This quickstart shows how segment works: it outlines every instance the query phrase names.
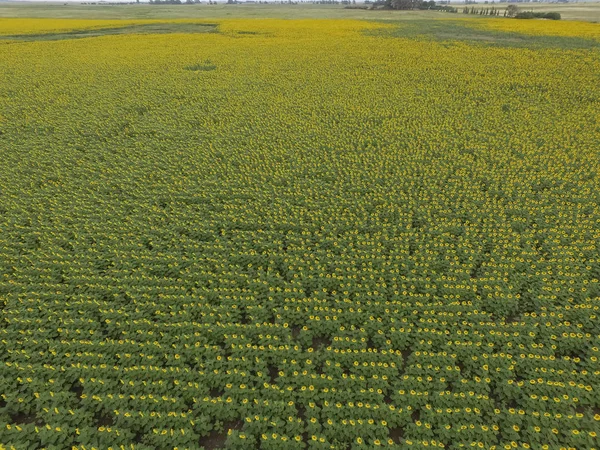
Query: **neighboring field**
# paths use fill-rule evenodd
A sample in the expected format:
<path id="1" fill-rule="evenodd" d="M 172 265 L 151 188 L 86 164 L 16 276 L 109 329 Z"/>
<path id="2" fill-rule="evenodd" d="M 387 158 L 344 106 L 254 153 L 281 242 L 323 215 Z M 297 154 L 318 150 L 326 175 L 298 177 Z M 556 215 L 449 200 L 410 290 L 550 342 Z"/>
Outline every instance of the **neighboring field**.
<path id="1" fill-rule="evenodd" d="M 569 3 L 536 3 L 518 4 L 517 6 L 523 10 L 531 10 L 541 12 L 560 12 L 562 19 L 584 21 L 600 22 L 600 3 L 596 2 L 580 2 L 576 3 L 573 2 Z M 510 3 L 496 3 L 494 6 L 498 8 L 505 9 Z M 491 6 L 489 5 L 474 5 L 477 7 Z"/>
<path id="2" fill-rule="evenodd" d="M 309 18 L 332 18 L 380 20 L 411 20 L 415 18 L 448 17 L 447 13 L 428 11 L 370 11 L 358 9 L 345 9 L 343 5 L 321 5 L 309 3 L 295 5 L 270 3 L 229 5 L 221 3 L 214 5 L 203 4 L 193 5 L 154 5 L 142 4 L 113 6 L 105 5 L 83 5 L 76 2 L 65 3 L 61 2 L 0 2 L 0 17 L 18 17 L 104 19 L 154 19 L 223 18 L 284 18 L 288 19 Z M 518 5 L 521 9 L 547 12 L 552 11 L 560 12 L 563 19 L 585 21 L 600 22 L 600 2 L 584 2 L 564 4 L 532 3 Z M 509 3 L 495 3 L 493 6 L 505 10 Z M 491 7 L 482 3 L 473 7 Z M 460 11 L 464 5 L 456 4 Z"/>
<path id="3" fill-rule="evenodd" d="M 316 5 L 311 3 L 294 5 L 284 4 L 250 4 L 228 5 L 223 3 L 212 5 L 205 4 L 191 5 L 152 5 L 144 4 L 111 6 L 105 5 L 88 5 L 56 3 L 52 4 L 44 3 L 0 3 L 0 17 L 79 18 L 126 19 L 188 19 L 192 17 L 205 19 L 210 18 L 263 18 L 302 19 L 310 18 L 337 19 L 366 19 L 399 20 L 428 17 L 447 17 L 448 13 L 425 11 L 371 11 L 360 9 L 346 9 L 341 5 Z M 597 7 L 600 12 L 600 2 Z"/>
<path id="4" fill-rule="evenodd" d="M 526 22 L 465 19 L 452 20 L 423 19 L 387 24 L 348 20 L 60 21 L 0 18 L 0 346 L 0 447 L 20 449 L 190 449 L 227 447 L 233 449 L 477 448 L 600 449 L 600 320 L 600 37 L 592 24 Z"/>

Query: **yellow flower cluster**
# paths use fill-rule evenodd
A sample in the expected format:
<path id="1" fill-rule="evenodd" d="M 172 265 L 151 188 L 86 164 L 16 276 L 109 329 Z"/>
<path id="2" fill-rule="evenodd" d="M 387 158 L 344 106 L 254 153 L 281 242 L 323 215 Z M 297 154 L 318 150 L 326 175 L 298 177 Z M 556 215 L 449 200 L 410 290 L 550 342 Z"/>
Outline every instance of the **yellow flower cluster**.
<path id="1" fill-rule="evenodd" d="M 397 36 L 384 24 L 355 21 L 222 20 L 215 33 L 116 35 L 52 41 L 1 41 L 0 56 L 0 435 L 6 448 L 197 448 L 219 440 L 232 449 L 264 448 L 596 448 L 600 404 L 600 252 L 600 52 L 593 48 L 518 48 Z M 3 34 L 34 33 L 113 26 L 117 23 L 1 19 Z M 520 31 L 593 37 L 594 29 L 550 22 L 488 21 L 486 27 L 534 27 Z"/>

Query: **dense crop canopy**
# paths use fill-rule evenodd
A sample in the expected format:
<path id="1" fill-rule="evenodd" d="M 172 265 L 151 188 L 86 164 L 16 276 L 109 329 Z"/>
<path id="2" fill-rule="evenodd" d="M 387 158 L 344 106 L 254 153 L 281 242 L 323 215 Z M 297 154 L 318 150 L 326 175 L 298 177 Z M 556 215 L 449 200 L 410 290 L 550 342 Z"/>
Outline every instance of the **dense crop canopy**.
<path id="1" fill-rule="evenodd" d="M 233 449 L 360 448 L 597 448 L 600 419 L 600 282 L 600 53 L 596 49 L 517 48 L 393 37 L 385 25 L 350 21 L 221 21 L 218 33 L 109 36 L 72 40 L 0 41 L 0 442 L 8 448 L 148 449 L 208 447 L 221 444 Z"/>
<path id="2" fill-rule="evenodd" d="M 521 21 L 497 19 L 487 19 L 485 20 L 468 20 L 462 21 L 463 24 L 479 28 L 503 31 L 517 32 L 526 34 L 537 35 L 557 36 L 578 37 L 588 38 L 596 40 L 600 40 L 600 28 L 597 23 L 591 22 L 579 22 L 569 21 L 555 22 L 550 24 L 542 20 L 524 24 Z"/>

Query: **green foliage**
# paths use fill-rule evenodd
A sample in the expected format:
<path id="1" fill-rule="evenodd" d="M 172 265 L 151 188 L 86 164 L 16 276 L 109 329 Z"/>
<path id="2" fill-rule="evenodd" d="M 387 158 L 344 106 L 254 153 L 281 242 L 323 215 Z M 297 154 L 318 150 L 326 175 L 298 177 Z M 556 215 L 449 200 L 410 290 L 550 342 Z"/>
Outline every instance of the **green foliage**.
<path id="1" fill-rule="evenodd" d="M 21 41 L 54 41 L 98 37 L 116 35 L 144 34 L 142 35 L 155 34 L 186 33 L 218 33 L 216 24 L 204 23 L 154 23 L 152 24 L 146 24 L 132 25 L 113 28 L 105 28 L 59 32 L 38 33 L 34 33 L 7 35 L 3 35 L 2 39 Z"/>
<path id="2" fill-rule="evenodd" d="M 211 61 L 207 60 L 203 63 L 199 63 L 190 65 L 184 67 L 185 70 L 194 71 L 211 71 L 216 70 L 217 66 L 211 63 Z"/>
<path id="3" fill-rule="evenodd" d="M 526 11 L 522 12 L 518 12 L 514 17 L 518 19 L 543 19 L 560 20 L 561 18 L 560 13 L 554 12 L 549 12 L 545 13 L 543 12 Z"/>

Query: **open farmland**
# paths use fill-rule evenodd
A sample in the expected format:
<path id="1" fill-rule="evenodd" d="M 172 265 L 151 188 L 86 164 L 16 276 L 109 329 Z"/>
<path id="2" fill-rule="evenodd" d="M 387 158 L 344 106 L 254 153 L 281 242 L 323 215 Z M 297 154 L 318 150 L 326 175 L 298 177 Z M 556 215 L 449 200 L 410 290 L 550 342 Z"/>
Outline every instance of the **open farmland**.
<path id="1" fill-rule="evenodd" d="M 600 24 L 447 17 L 386 23 L 351 20 L 96 20 L 0 19 L 0 443 L 2 448 L 27 449 L 344 449 L 374 448 L 597 449 L 600 427 Z"/>
<path id="2" fill-rule="evenodd" d="M 426 19 L 448 17 L 447 13 L 430 10 L 381 10 L 347 9 L 341 4 L 317 4 L 305 1 L 294 4 L 268 2 L 248 4 L 237 4 L 215 3 L 210 5 L 204 0 L 199 4 L 175 5 L 171 4 L 151 5 L 147 3 L 110 5 L 94 2 L 83 2 L 71 1 L 67 4 L 63 1 L 0 1 L 0 17 L 103 19 L 198 19 L 233 18 L 332 19 L 403 20 Z M 595 22 L 600 22 L 600 1 L 591 2 L 587 1 L 577 2 L 572 1 L 568 3 L 530 3 L 517 5 L 522 10 L 533 10 L 539 12 L 560 12 L 562 19 Z M 479 1 L 479 5 L 470 5 L 479 8 L 494 7 L 504 11 L 510 4 L 496 2 L 492 5 L 486 5 Z M 461 12 L 462 4 L 455 4 Z"/>

